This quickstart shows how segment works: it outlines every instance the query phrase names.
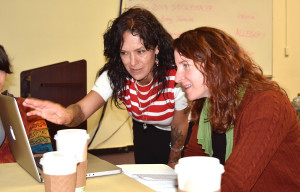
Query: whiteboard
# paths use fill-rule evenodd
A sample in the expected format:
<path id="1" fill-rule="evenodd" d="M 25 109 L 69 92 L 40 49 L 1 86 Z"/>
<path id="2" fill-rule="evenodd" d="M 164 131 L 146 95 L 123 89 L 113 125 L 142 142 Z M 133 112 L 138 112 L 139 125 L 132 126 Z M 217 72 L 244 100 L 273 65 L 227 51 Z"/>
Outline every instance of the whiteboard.
<path id="1" fill-rule="evenodd" d="M 182 32 L 202 26 L 206 26 L 218 28 L 226 32 L 235 38 L 235 39 L 247 52 L 258 65 L 262 67 L 265 76 L 272 76 L 272 63 L 273 57 L 272 53 L 273 49 L 272 37 L 273 21 L 273 7 L 272 0 L 124 0 L 120 2 L 122 9 L 134 6 L 140 6 L 145 8 L 152 12 L 160 21 L 168 31 L 174 38 L 178 37 Z"/>

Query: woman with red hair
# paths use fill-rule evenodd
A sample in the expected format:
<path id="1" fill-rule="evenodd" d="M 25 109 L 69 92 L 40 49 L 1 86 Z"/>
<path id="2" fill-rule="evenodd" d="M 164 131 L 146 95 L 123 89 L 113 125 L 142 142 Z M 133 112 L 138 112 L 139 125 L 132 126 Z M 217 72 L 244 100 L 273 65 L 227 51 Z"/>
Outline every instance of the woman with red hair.
<path id="1" fill-rule="evenodd" d="M 300 187 L 300 130 L 295 111 L 285 92 L 277 83 L 266 78 L 261 70 L 231 36 L 218 29 L 207 27 L 201 27 L 183 33 L 174 41 L 175 59 L 177 70 L 175 81 L 182 84 L 185 89 L 188 99 L 192 101 L 192 117 L 198 122 L 198 127 L 194 126 L 191 137 L 185 151 L 186 155 L 208 155 L 218 158 L 225 168 L 225 172 L 222 176 L 221 192 L 234 191 L 242 192 L 247 191 L 259 192 L 266 191 L 299 191 Z"/>

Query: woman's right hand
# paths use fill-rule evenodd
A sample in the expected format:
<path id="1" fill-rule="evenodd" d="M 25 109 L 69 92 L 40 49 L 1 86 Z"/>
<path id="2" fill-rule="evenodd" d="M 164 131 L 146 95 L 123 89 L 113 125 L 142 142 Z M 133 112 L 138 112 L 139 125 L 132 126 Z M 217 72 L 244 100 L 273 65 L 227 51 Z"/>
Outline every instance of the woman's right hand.
<path id="1" fill-rule="evenodd" d="M 63 125 L 67 125 L 71 123 L 73 118 L 73 113 L 71 109 L 66 108 L 61 105 L 60 104 L 49 101 L 36 99 L 32 98 L 26 98 L 24 102 L 23 101 L 23 106 L 28 107 L 32 109 L 31 111 L 27 113 L 27 116 L 37 115 L 53 123 Z"/>

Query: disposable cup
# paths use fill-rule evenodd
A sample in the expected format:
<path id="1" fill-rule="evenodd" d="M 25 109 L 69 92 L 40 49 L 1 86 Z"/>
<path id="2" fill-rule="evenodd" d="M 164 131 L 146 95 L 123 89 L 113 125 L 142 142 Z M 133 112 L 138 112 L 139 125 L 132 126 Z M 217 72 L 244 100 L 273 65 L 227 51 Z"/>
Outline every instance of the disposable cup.
<path id="1" fill-rule="evenodd" d="M 57 150 L 58 151 L 70 154 L 75 156 L 78 162 L 77 169 L 77 171 L 76 192 L 81 192 L 85 191 L 86 178 L 87 162 L 87 144 L 89 137 L 89 136 L 84 129 L 64 129 L 58 131 L 54 138 L 56 140 L 56 144 Z"/>
<path id="2" fill-rule="evenodd" d="M 224 172 L 224 167 L 217 158 L 212 157 L 200 156 L 193 156 L 191 157 L 186 157 L 179 159 L 178 163 L 175 167 L 175 172 L 177 173 L 178 183 L 178 191 L 195 192 L 214 192 L 220 190 L 221 184 L 221 177 Z"/>
<path id="3" fill-rule="evenodd" d="M 41 166 L 42 165 L 43 169 L 43 173 L 45 189 L 46 192 L 73 192 L 75 191 L 76 181 L 76 175 L 77 161 L 75 157 L 71 155 L 63 153 L 56 151 L 51 151 L 53 152 L 48 152 L 44 154 L 40 161 Z"/>
<path id="4" fill-rule="evenodd" d="M 76 156 L 78 162 L 82 162 L 86 160 L 87 154 L 87 142 L 89 138 L 89 136 L 86 131 L 87 130 L 81 129 L 64 129 L 58 131 L 54 138 L 56 142 L 57 151 L 59 151 L 71 154 Z"/>

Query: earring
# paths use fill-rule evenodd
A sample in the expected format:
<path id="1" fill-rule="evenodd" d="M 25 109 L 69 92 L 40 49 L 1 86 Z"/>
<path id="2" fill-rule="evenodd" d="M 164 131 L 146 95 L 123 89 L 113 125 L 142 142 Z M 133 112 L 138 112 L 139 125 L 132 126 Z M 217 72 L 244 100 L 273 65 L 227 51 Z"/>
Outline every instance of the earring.
<path id="1" fill-rule="evenodd" d="M 158 68 L 159 65 L 159 60 L 157 56 L 157 54 L 155 54 L 155 63 Z"/>

